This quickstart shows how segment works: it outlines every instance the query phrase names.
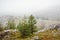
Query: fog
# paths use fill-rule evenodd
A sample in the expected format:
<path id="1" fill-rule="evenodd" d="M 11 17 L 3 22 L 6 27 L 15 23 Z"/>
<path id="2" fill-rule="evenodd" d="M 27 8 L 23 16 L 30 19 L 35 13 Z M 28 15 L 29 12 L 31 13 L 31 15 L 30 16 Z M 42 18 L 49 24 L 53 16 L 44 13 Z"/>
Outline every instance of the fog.
<path id="1" fill-rule="evenodd" d="M 26 15 L 29 16 L 31 14 L 36 15 L 34 16 L 39 16 L 52 17 L 56 16 L 56 18 L 59 14 L 60 17 L 60 0 L 0 0 L 0 16 L 3 15 L 7 15 L 20 16 Z"/>

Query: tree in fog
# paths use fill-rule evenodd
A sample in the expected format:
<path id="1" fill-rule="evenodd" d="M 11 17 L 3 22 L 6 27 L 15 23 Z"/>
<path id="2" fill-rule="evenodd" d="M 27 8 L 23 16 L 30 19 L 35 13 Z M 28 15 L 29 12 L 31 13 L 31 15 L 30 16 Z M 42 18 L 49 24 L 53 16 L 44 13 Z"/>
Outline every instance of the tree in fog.
<path id="1" fill-rule="evenodd" d="M 30 15 L 28 21 L 31 31 L 32 35 L 34 31 L 35 33 L 37 30 L 36 31 L 37 27 L 34 25 L 36 24 L 36 20 L 33 15 Z"/>
<path id="2" fill-rule="evenodd" d="M 30 28 L 28 24 L 27 20 L 23 19 L 24 20 L 20 21 L 17 27 L 21 34 L 21 37 L 26 37 L 30 36 L 31 32 Z"/>
<path id="3" fill-rule="evenodd" d="M 7 26 L 6 25 L 5 29 L 15 29 L 16 28 L 15 21 L 14 19 L 10 19 L 9 21 L 8 19 Z"/>

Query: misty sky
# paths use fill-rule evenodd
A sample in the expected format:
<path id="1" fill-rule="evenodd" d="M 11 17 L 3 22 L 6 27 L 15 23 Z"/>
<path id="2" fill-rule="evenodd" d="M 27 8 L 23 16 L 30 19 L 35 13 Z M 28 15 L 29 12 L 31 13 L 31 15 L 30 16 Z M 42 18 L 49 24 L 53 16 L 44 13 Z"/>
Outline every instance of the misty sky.
<path id="1" fill-rule="evenodd" d="M 50 16 L 48 15 L 51 15 L 53 16 L 54 13 L 56 15 L 54 16 L 59 15 L 60 15 L 60 0 L 0 0 L 0 16 L 3 15 L 20 15 L 20 16 L 24 15 L 28 15 L 32 14 L 40 16 L 39 15 L 45 16 L 44 15 Z"/>

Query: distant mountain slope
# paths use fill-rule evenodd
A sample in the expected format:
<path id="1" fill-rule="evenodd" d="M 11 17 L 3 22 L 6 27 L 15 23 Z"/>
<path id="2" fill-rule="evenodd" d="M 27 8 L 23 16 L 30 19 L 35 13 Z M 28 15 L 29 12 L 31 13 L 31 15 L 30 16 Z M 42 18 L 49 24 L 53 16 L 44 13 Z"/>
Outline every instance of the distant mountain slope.
<path id="1" fill-rule="evenodd" d="M 37 32 L 41 32 L 49 29 L 54 29 L 55 27 L 59 28 L 55 25 L 58 25 L 60 29 L 60 25 L 57 24 L 60 24 L 60 21 L 56 21 L 48 20 L 43 20 L 39 19 L 38 21 L 37 19 L 37 24 L 36 24 L 39 31 Z"/>

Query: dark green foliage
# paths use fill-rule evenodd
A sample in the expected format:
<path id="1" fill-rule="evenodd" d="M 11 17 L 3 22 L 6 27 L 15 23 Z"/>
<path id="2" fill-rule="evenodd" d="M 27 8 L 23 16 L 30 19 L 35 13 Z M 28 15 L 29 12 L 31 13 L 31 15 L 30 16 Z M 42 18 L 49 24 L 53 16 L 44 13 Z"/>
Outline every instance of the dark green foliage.
<path id="1" fill-rule="evenodd" d="M 32 14 L 29 18 L 28 22 L 31 29 L 31 33 L 35 32 L 36 30 L 37 32 L 36 27 L 37 29 L 36 25 L 35 27 L 36 21 L 33 15 Z"/>
<path id="2" fill-rule="evenodd" d="M 26 37 L 32 35 L 30 34 L 34 34 L 32 33 L 37 31 L 37 27 L 35 26 L 36 22 L 35 18 L 33 18 L 35 17 L 31 15 L 28 20 L 24 17 L 25 18 L 21 21 L 20 19 L 19 26 L 18 24 L 17 28 L 20 32 L 22 37 Z"/>
<path id="3" fill-rule="evenodd" d="M 26 20 L 23 20 L 22 23 L 21 21 L 17 27 L 21 34 L 21 37 L 25 37 L 30 36 L 31 32 L 30 28 Z"/>
<path id="4" fill-rule="evenodd" d="M 6 25 L 5 29 L 15 29 L 15 25 L 16 26 L 14 22 L 16 21 L 14 20 L 8 20 L 7 27 Z"/>
<path id="5" fill-rule="evenodd" d="M 0 22 L 0 31 L 3 31 L 4 30 L 2 24 Z"/>

